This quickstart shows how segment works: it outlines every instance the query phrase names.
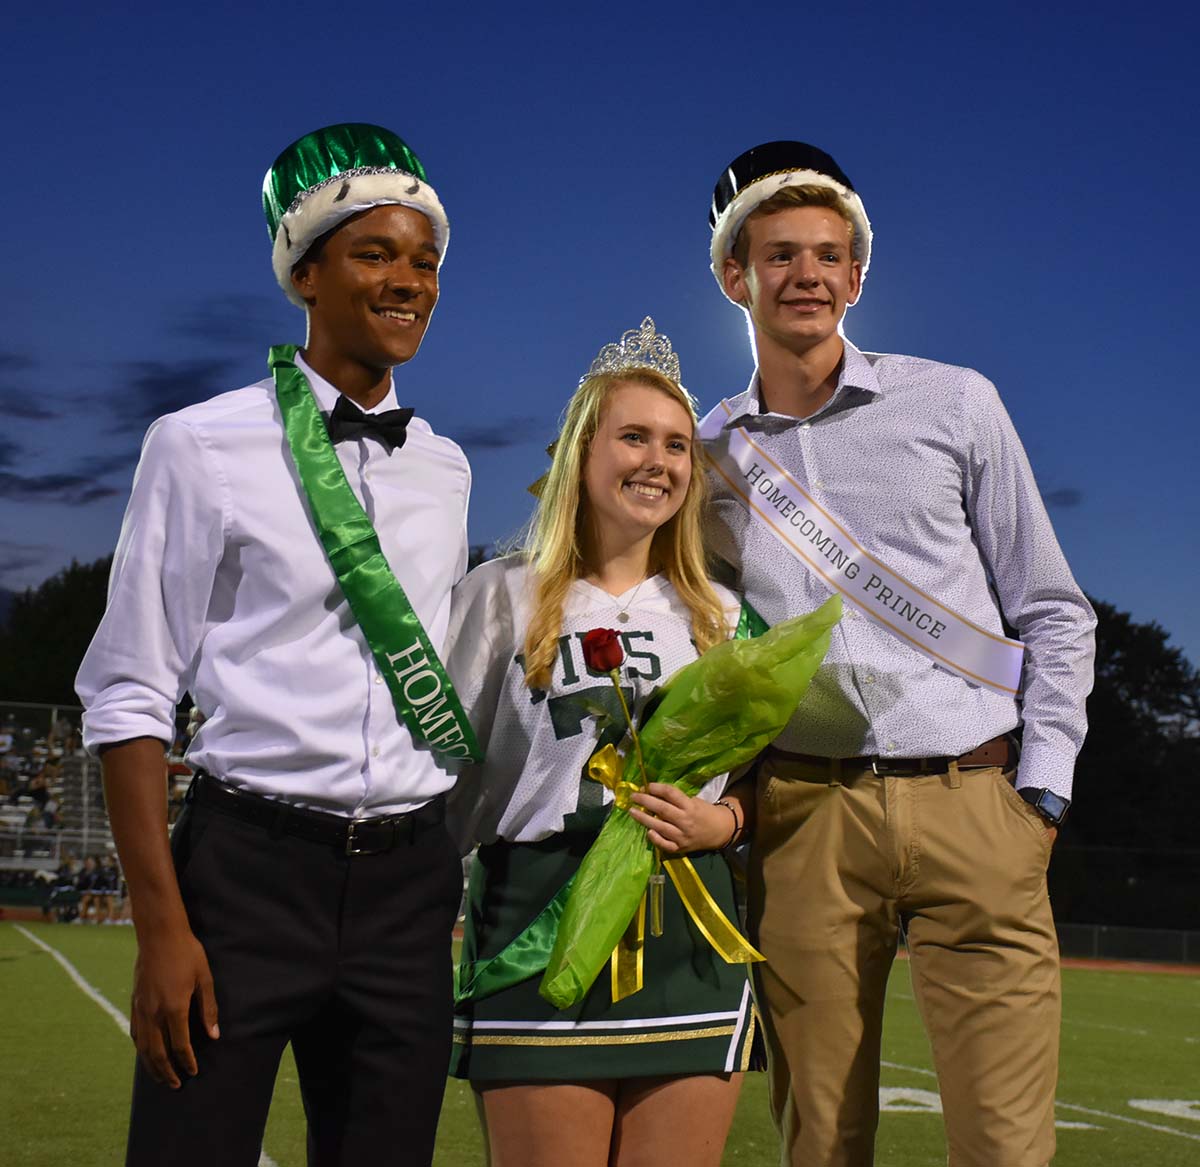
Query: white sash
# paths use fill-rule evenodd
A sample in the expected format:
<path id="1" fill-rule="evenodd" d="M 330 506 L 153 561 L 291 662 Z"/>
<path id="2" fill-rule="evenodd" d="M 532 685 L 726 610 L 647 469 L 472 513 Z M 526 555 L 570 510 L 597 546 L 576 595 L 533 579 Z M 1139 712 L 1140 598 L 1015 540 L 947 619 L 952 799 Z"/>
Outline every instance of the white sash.
<path id="1" fill-rule="evenodd" d="M 698 431 L 717 472 L 755 518 L 766 524 L 784 547 L 799 561 L 865 615 L 920 652 L 970 682 L 1013 697 L 1019 692 L 1024 648 L 1020 642 L 987 631 L 919 589 L 869 553 L 841 521 L 811 497 L 791 475 L 754 442 L 743 427 L 724 428 L 734 411 L 724 400 L 703 419 Z"/>

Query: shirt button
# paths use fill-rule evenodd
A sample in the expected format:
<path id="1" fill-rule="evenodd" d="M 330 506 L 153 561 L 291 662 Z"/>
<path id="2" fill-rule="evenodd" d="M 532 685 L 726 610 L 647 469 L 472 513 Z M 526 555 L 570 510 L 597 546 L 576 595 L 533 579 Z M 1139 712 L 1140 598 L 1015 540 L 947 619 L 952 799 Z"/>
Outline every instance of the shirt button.
<path id="1" fill-rule="evenodd" d="M 864 684 L 874 684 L 876 679 L 874 675 L 867 675 L 864 679 Z"/>
<path id="2" fill-rule="evenodd" d="M 816 480 L 813 485 L 817 488 L 822 490 L 825 486 L 824 480 Z"/>
<path id="3" fill-rule="evenodd" d="M 371 753 L 372 757 L 378 757 L 380 753 L 380 748 L 376 745 L 371 747 Z"/>
<path id="4" fill-rule="evenodd" d="M 378 685 L 383 683 L 382 675 L 377 674 L 374 678 L 374 684 Z"/>
<path id="5" fill-rule="evenodd" d="M 811 422 L 803 422 L 800 427 L 803 430 L 807 430 L 811 429 Z"/>
<path id="6" fill-rule="evenodd" d="M 898 748 L 897 743 L 893 741 L 889 741 L 886 745 L 886 749 L 890 752 L 895 750 Z"/>

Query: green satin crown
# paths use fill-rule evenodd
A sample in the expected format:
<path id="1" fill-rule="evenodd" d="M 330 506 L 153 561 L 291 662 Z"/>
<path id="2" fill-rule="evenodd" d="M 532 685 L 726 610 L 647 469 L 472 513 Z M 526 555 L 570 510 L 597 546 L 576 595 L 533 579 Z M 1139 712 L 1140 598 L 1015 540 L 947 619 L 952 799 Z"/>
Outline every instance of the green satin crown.
<path id="1" fill-rule="evenodd" d="M 347 123 L 322 128 L 298 139 L 280 154 L 264 178 L 262 202 L 273 247 L 273 264 L 279 284 L 292 301 L 303 308 L 303 302 L 291 287 L 290 273 L 315 240 L 351 216 L 380 205 L 397 204 L 417 210 L 429 218 L 440 255 L 444 256 L 449 234 L 448 220 L 436 193 L 429 184 L 421 161 L 401 138 L 385 128 L 365 123 Z"/>
<path id="2" fill-rule="evenodd" d="M 275 161 L 265 178 L 263 190 L 263 206 L 271 239 L 275 239 L 282 219 L 297 197 L 345 172 L 370 168 L 377 171 L 398 170 L 422 180 L 427 177 L 420 161 L 401 138 L 384 128 L 363 122 L 330 126 L 305 135 L 284 150 Z"/>

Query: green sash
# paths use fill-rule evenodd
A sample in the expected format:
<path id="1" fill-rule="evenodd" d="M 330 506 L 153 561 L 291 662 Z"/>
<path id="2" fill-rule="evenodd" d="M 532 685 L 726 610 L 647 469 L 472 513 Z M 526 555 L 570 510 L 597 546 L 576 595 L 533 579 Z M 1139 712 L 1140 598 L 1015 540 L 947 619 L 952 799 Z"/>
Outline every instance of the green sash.
<path id="1" fill-rule="evenodd" d="M 288 443 L 323 547 L 344 594 L 389 687 L 397 713 L 417 742 L 426 742 L 439 760 L 460 759 L 478 762 L 484 757 L 445 669 L 382 552 L 376 532 L 348 484 L 306 377 L 294 362 L 296 345 L 271 346 L 269 360 Z"/>
<path id="2" fill-rule="evenodd" d="M 486 961 L 461 962 L 456 971 L 455 1003 L 460 1005 L 489 996 L 544 971 L 554 946 L 559 921 L 563 913 L 575 876 L 572 875 L 533 921 L 501 951 Z M 751 639 L 762 635 L 770 627 L 748 602 L 743 602 L 733 639 Z M 603 807 L 603 815 L 596 825 L 597 832 L 610 811 L 610 807 Z M 476 890 L 472 879 L 472 894 Z"/>

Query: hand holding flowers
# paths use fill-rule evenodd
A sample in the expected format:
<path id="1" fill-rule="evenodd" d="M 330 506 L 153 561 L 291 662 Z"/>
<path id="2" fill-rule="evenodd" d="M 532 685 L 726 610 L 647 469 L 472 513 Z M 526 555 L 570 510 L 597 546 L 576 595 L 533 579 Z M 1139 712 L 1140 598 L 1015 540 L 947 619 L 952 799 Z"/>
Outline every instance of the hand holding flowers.
<path id="1" fill-rule="evenodd" d="M 685 793 L 676 786 L 667 783 L 650 782 L 638 792 L 627 792 L 629 805 L 624 806 L 634 819 L 647 829 L 647 837 L 654 846 L 669 854 L 683 854 L 696 851 L 720 849 L 730 844 L 744 830 L 745 810 L 736 811 L 728 804 L 718 806 Z M 619 669 L 625 657 L 619 633 L 615 629 L 595 628 L 586 633 L 581 644 L 586 665 L 595 672 L 605 672 L 612 676 L 644 777 L 648 778 L 640 751 L 640 741 L 620 685 Z"/>
<path id="2" fill-rule="evenodd" d="M 650 782 L 644 792 L 632 793 L 629 815 L 647 829 L 647 839 L 666 855 L 680 855 L 700 851 L 724 849 L 741 836 L 745 828 L 745 811 L 739 802 L 737 810 L 726 800 L 714 804 L 698 797 L 687 795 L 676 786 L 666 783 Z"/>

